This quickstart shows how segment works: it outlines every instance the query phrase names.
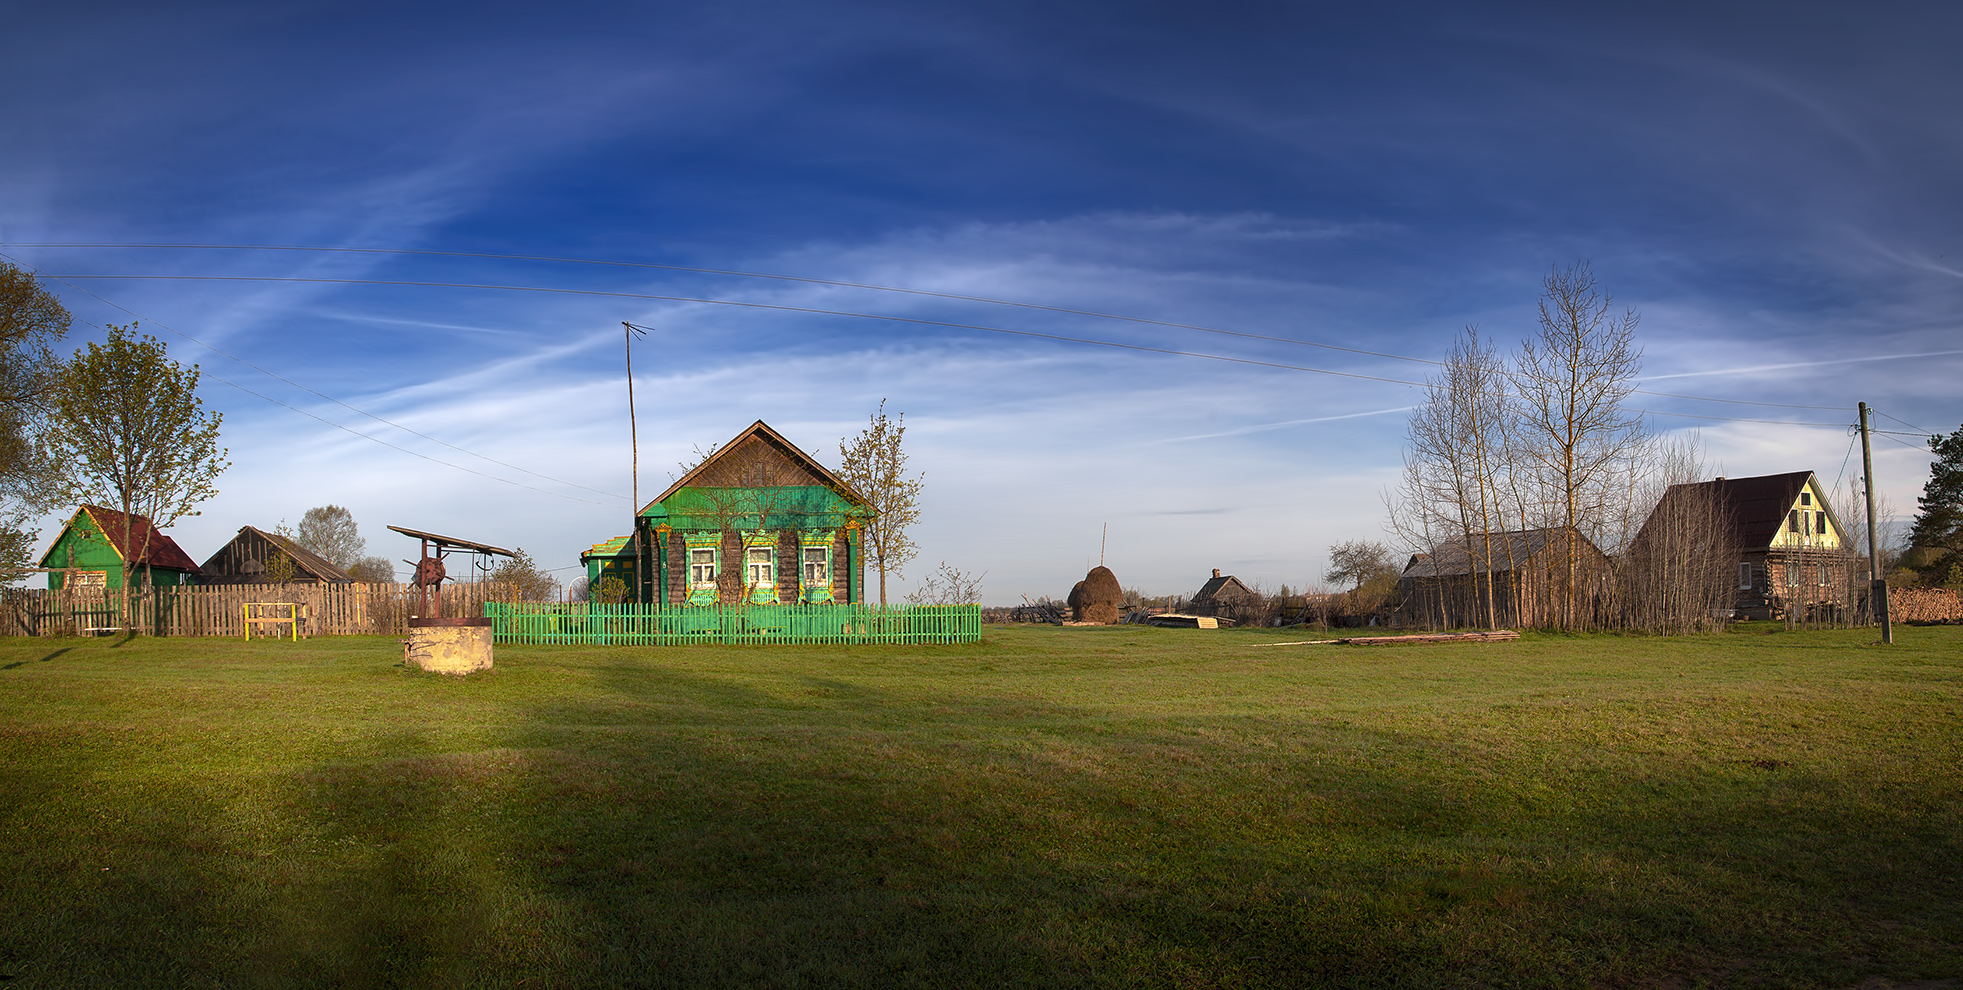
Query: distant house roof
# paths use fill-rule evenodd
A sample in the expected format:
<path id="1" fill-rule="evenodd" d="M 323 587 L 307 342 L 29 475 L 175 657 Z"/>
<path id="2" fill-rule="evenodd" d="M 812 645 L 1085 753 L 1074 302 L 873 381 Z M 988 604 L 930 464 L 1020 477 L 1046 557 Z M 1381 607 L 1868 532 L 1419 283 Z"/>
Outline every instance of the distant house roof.
<path id="1" fill-rule="evenodd" d="M 76 520 L 86 513 L 94 525 L 109 541 L 117 556 L 123 556 L 124 534 L 129 533 L 128 543 L 138 558 L 127 562 L 132 567 L 147 566 L 197 574 L 199 566 L 168 536 L 158 531 L 147 517 L 135 514 L 128 515 L 116 510 L 87 504 L 80 506 L 65 528 L 73 526 Z M 43 556 L 39 566 L 48 568 L 54 551 L 51 545 L 49 552 Z"/>
<path id="2" fill-rule="evenodd" d="M 1819 487 L 1812 471 L 1800 471 L 1772 475 L 1741 478 L 1721 478 L 1711 481 L 1671 486 L 1659 502 L 1659 508 L 1671 501 L 1701 495 L 1713 497 L 1733 526 L 1733 540 L 1740 549 L 1760 549 L 1769 547 L 1787 522 L 1788 514 L 1809 482 Z M 1825 511 L 1836 532 L 1841 532 L 1839 519 L 1823 498 L 1817 509 Z"/>
<path id="3" fill-rule="evenodd" d="M 1252 596 L 1254 592 L 1236 577 L 1231 575 L 1223 576 L 1218 569 L 1213 569 L 1213 575 L 1194 596 L 1190 603 L 1191 606 L 1205 606 L 1237 600 Z"/>
<path id="4" fill-rule="evenodd" d="M 1472 534 L 1470 549 L 1465 538 L 1455 538 L 1430 552 L 1414 554 L 1401 575 L 1405 578 L 1445 577 L 1485 572 L 1487 534 Z M 1515 565 L 1532 559 L 1556 542 L 1565 540 L 1563 527 L 1492 533 L 1492 565 L 1495 573 L 1507 572 Z M 1598 555 L 1600 551 L 1584 536 L 1577 535 L 1579 542 Z"/>

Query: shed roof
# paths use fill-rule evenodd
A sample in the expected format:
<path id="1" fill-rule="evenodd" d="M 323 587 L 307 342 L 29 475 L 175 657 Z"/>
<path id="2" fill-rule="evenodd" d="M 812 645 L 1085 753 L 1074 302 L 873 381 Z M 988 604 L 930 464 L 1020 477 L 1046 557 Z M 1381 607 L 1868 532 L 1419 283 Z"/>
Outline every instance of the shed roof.
<path id="1" fill-rule="evenodd" d="M 1470 548 L 1464 538 L 1455 538 L 1439 546 L 1433 552 L 1414 554 L 1401 575 L 1405 578 L 1444 577 L 1484 572 L 1485 534 L 1472 534 Z M 1552 544 L 1565 539 L 1563 527 L 1491 533 L 1494 573 L 1505 573 L 1513 568 L 1509 565 L 1526 562 L 1544 551 Z M 1586 551 L 1599 554 L 1599 550 L 1584 535 L 1576 535 Z"/>
<path id="2" fill-rule="evenodd" d="M 355 583 L 354 577 L 311 550 L 299 544 L 292 538 L 261 530 L 251 526 L 243 526 L 227 547 L 247 534 L 253 534 L 264 539 L 276 547 L 295 563 L 296 568 L 320 581 L 331 583 Z M 206 560 L 206 566 L 216 570 L 218 560 L 227 548 L 222 548 Z"/>
<path id="3" fill-rule="evenodd" d="M 129 566 L 145 566 L 197 573 L 198 565 L 168 536 L 157 530 L 149 519 L 139 514 L 126 515 L 118 510 L 83 504 L 64 527 L 64 532 L 73 527 L 77 519 L 86 514 L 109 541 L 118 556 L 123 556 L 124 534 L 128 531 L 130 538 L 127 542 L 137 553 L 137 560 L 127 561 Z M 38 566 L 49 567 L 55 549 L 52 544 Z"/>

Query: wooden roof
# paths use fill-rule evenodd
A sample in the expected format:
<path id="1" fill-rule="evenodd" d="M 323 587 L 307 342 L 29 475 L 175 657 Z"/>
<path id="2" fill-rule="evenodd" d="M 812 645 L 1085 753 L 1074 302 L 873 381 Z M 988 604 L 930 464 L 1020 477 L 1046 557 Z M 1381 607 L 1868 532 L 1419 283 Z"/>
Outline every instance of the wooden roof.
<path id="1" fill-rule="evenodd" d="M 1216 572 L 1193 597 L 1188 605 L 1195 606 L 1203 606 L 1221 602 L 1232 601 L 1251 596 L 1253 592 L 1234 575 L 1220 575 Z"/>
<path id="2" fill-rule="evenodd" d="M 750 442 L 766 443 L 775 449 L 795 467 L 810 475 L 810 480 L 831 489 L 854 505 L 867 506 L 867 500 L 847 483 L 762 421 L 758 420 L 717 449 L 715 453 L 693 468 L 639 510 L 641 516 L 683 489 L 691 486 L 710 487 L 746 487 L 742 485 L 718 485 L 717 470 L 743 446 Z"/>
<path id="3" fill-rule="evenodd" d="M 1414 554 L 1401 574 L 1403 578 L 1445 577 L 1485 572 L 1486 534 L 1476 533 L 1471 536 L 1469 549 L 1465 537 L 1456 537 L 1440 545 L 1433 552 Z M 1495 573 L 1504 573 L 1510 570 L 1509 564 L 1518 565 L 1531 560 L 1557 542 L 1565 539 L 1563 526 L 1540 529 L 1492 533 L 1492 563 Z M 1584 557 L 1591 553 L 1601 557 L 1599 549 L 1583 535 L 1576 534 Z"/>
<path id="4" fill-rule="evenodd" d="M 326 583 L 355 583 L 355 578 L 316 553 L 290 538 L 244 525 L 234 538 L 207 559 L 204 567 L 213 572 L 222 572 L 221 559 L 232 545 L 248 535 L 258 536 L 276 547 L 290 559 L 298 570 Z"/>

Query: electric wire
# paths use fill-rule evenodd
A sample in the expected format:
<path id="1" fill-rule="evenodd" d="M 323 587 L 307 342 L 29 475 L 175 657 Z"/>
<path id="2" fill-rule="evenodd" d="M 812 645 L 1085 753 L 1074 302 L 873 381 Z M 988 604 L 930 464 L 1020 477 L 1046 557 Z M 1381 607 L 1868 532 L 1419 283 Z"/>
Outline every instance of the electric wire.
<path id="1" fill-rule="evenodd" d="M 1888 414 L 1870 406 L 1871 411 L 1902 425 L 1909 427 L 1911 429 L 1919 432 L 1915 435 L 1928 436 L 1935 436 L 1940 435 L 1935 431 L 1930 431 L 1911 423 Z"/>
<path id="2" fill-rule="evenodd" d="M 555 497 L 596 505 L 615 507 L 610 504 L 538 488 L 492 475 L 464 466 L 448 462 L 359 431 L 241 385 L 200 368 L 200 375 L 254 397 L 287 409 L 353 435 L 440 465 L 485 478 Z M 107 332 L 106 328 L 86 320 L 80 320 L 85 324 Z"/>
<path id="3" fill-rule="evenodd" d="M 58 281 L 90 296 L 140 321 L 147 322 L 242 365 L 290 386 L 320 397 L 368 418 L 450 449 L 544 480 L 612 498 L 627 500 L 628 496 L 598 489 L 550 476 L 461 447 L 359 408 L 325 393 L 287 378 L 174 328 L 160 321 L 147 320 L 141 315 L 82 286 L 77 285 L 63 277 L 43 274 L 22 264 L 22 267 L 39 277 Z M 1 252 L 0 256 L 19 265 L 19 261 Z M 214 380 L 225 381 L 214 376 Z"/>
<path id="4" fill-rule="evenodd" d="M 1442 367 L 1440 361 L 1296 338 L 1259 334 L 1194 324 L 982 296 L 815 277 L 619 260 L 397 248 L 269 245 L 133 244 L 72 242 L 39 242 L 14 245 L 18 247 L 45 248 L 274 251 L 448 257 L 619 267 L 781 281 L 948 299 L 1140 324 L 1320 348 Z M 1728 399 L 1636 389 L 1635 393 L 1686 400 L 1769 407 L 1832 411 L 1843 407 Z"/>

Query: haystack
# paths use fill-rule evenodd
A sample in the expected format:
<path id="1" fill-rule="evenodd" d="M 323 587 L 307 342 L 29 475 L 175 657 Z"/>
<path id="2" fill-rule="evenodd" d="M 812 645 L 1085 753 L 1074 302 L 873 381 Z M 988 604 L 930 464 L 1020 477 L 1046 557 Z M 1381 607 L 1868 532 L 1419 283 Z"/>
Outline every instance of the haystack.
<path id="1" fill-rule="evenodd" d="M 1121 617 L 1124 600 L 1122 588 L 1112 571 L 1101 565 L 1090 570 L 1085 579 L 1074 587 L 1068 600 L 1071 607 L 1074 621 L 1095 624 L 1116 624 Z"/>

